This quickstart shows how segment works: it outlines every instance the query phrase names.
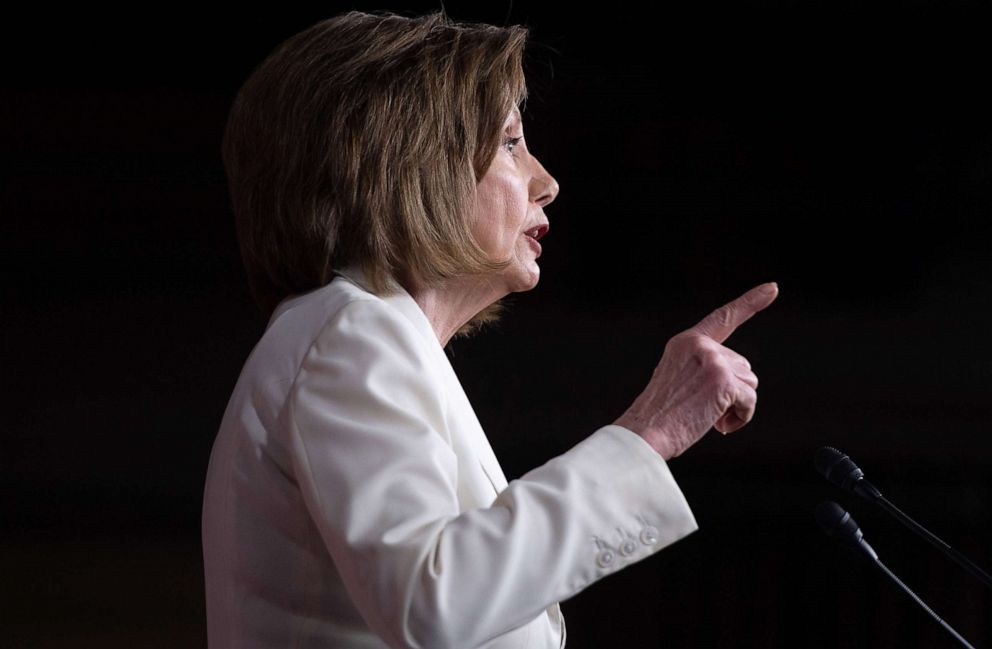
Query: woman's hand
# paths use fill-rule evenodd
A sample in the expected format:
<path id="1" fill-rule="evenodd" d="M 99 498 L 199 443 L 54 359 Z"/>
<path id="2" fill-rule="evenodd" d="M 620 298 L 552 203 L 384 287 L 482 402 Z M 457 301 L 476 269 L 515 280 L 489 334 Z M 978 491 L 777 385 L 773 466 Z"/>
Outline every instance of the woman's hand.
<path id="1" fill-rule="evenodd" d="M 773 282 L 758 286 L 708 315 L 693 327 L 676 335 L 670 339 L 648 385 L 623 415 L 614 423 L 637 433 L 667 460 L 679 455 L 702 437 L 713 427 L 725 434 L 738 430 L 751 420 L 756 407 L 758 380 L 746 358 L 721 344 L 743 323 L 773 302 L 778 294 L 778 285 Z"/>

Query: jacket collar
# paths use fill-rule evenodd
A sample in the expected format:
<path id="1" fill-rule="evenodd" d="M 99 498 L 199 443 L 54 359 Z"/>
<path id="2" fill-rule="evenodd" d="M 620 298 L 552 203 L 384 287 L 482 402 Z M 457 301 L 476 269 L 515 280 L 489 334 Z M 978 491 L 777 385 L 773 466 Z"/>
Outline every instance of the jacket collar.
<path id="1" fill-rule="evenodd" d="M 393 293 L 379 298 L 398 310 L 415 326 L 432 350 L 439 364 L 448 378 L 451 394 L 456 395 L 454 408 L 455 416 L 459 417 L 460 429 L 476 455 L 479 463 L 497 494 L 507 487 L 507 481 L 498 461 L 469 401 L 452 367 L 428 318 L 414 298 L 398 282 L 392 281 Z M 358 265 L 348 265 L 334 272 L 366 291 L 373 294 L 366 276 Z"/>
<path id="2" fill-rule="evenodd" d="M 431 346 L 443 351 L 436 333 L 426 315 L 420 306 L 406 289 L 395 280 L 391 280 L 392 294 L 378 297 L 402 313 L 415 327 Z M 373 294 L 368 278 L 361 268 L 356 263 L 333 271 L 366 291 Z"/>

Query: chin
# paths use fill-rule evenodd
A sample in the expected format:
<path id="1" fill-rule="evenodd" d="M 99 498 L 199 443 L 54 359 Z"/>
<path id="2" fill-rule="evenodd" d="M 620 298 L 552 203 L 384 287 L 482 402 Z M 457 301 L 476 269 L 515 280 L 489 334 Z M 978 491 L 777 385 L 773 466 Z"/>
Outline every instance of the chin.
<path id="1" fill-rule="evenodd" d="M 511 292 L 524 292 L 532 290 L 538 285 L 540 278 L 540 268 L 535 266 L 533 269 L 526 269 L 514 278 L 515 281 L 511 284 Z"/>

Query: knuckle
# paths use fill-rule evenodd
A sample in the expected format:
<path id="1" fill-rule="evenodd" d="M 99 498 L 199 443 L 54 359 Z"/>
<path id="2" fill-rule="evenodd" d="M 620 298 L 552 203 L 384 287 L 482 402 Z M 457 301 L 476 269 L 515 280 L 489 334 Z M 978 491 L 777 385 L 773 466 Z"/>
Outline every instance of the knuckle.
<path id="1" fill-rule="evenodd" d="M 698 335 L 687 339 L 686 344 L 690 353 L 699 356 L 716 356 L 720 345 L 707 336 Z"/>
<path id="2" fill-rule="evenodd" d="M 723 385 L 716 390 L 716 397 L 718 405 L 721 410 L 726 410 L 735 402 L 735 393 L 729 386 Z"/>
<path id="3" fill-rule="evenodd" d="M 732 378 L 733 372 L 729 364 L 724 357 L 714 350 L 708 349 L 699 350 L 698 356 L 704 369 L 711 378 L 726 382 Z"/>
<path id="4" fill-rule="evenodd" d="M 718 379 L 722 372 L 718 361 L 715 356 L 700 350 L 692 354 L 691 359 L 696 365 L 700 373 L 707 382 L 713 383 Z"/>
<path id="5" fill-rule="evenodd" d="M 671 337 L 666 344 L 666 349 L 670 347 L 678 347 L 684 345 L 689 344 L 694 340 L 702 336 L 690 331 L 683 331 Z"/>

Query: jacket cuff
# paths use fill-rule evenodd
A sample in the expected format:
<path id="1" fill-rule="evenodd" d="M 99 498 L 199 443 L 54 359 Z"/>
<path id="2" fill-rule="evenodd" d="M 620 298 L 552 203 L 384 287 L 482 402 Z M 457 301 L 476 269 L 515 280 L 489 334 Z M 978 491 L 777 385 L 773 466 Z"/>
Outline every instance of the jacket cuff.
<path id="1" fill-rule="evenodd" d="M 624 427 L 611 424 L 601 428 L 583 442 L 588 448 L 583 449 L 598 467 L 611 466 L 617 488 L 624 492 L 624 507 L 616 512 L 616 529 L 604 530 L 598 537 L 595 562 L 602 573 L 613 572 L 647 557 L 698 530 L 698 525 L 684 495 L 675 480 L 665 459 L 639 435 Z"/>
<path id="2" fill-rule="evenodd" d="M 573 557 L 570 569 L 551 576 L 561 588 L 560 599 L 567 599 L 601 578 L 648 557 L 699 529 L 693 514 L 665 461 L 641 436 L 617 424 L 602 427 L 567 451 L 519 479 L 537 478 L 569 494 L 572 515 L 556 521 L 561 555 Z M 497 500 L 497 504 L 515 490 L 512 484 Z M 553 571 L 555 567 L 551 561 L 547 567 Z"/>

